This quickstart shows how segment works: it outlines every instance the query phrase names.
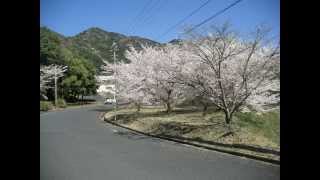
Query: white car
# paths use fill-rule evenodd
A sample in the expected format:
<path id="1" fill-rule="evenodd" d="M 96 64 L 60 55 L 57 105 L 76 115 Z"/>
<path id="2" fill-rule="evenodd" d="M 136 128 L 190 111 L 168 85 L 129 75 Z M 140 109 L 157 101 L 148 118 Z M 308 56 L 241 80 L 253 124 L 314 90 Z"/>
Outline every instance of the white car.
<path id="1" fill-rule="evenodd" d="M 114 99 L 106 99 L 104 103 L 105 104 L 111 104 L 116 103 L 116 100 Z"/>

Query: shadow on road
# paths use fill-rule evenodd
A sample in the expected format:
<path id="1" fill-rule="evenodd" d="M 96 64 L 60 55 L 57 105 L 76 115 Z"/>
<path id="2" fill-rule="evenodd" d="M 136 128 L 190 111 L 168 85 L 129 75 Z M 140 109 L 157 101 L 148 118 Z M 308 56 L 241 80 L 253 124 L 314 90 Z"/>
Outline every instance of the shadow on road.
<path id="1" fill-rule="evenodd" d="M 140 140 L 147 139 L 155 142 L 159 142 L 163 141 L 163 140 L 156 138 L 148 136 L 143 135 L 138 133 L 126 131 L 118 131 L 114 133 L 114 134 L 125 137 L 132 140 Z"/>
<path id="2" fill-rule="evenodd" d="M 101 112 L 107 112 L 113 109 L 113 107 L 109 105 L 101 105 L 92 109 L 90 109 L 90 111 Z"/>

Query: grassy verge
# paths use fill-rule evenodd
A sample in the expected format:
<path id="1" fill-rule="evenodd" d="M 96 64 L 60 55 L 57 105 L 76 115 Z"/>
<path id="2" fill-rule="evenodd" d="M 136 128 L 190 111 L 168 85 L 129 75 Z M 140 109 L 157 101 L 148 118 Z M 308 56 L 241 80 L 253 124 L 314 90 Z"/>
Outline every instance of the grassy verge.
<path id="1" fill-rule="evenodd" d="M 77 102 L 73 103 L 67 103 L 67 106 L 70 107 L 76 107 L 86 105 L 96 104 L 96 102 Z"/>
<path id="2" fill-rule="evenodd" d="M 54 107 L 52 103 L 53 102 L 47 101 L 40 101 L 40 111 L 48 111 L 53 109 Z"/>
<path id="3" fill-rule="evenodd" d="M 66 101 L 62 99 L 58 99 L 58 104 L 57 108 L 54 104 L 54 102 L 48 101 L 40 101 L 40 111 L 47 111 L 60 109 L 71 108 L 82 107 L 80 106 L 91 105 L 98 103 L 95 101 L 89 100 L 91 101 L 75 102 L 74 103 L 66 102 Z"/>
<path id="4" fill-rule="evenodd" d="M 255 155 L 275 159 L 279 159 L 279 156 L 272 154 L 268 154 L 252 151 L 247 148 L 240 148 L 244 146 L 260 147 L 277 151 L 280 151 L 280 121 L 279 112 L 270 112 L 259 115 L 255 113 L 238 113 L 234 116 L 232 127 L 235 131 L 235 135 L 225 136 L 228 131 L 227 127 L 225 126 L 223 113 L 212 110 L 205 116 L 202 116 L 202 112 L 194 108 L 177 108 L 170 114 L 166 114 L 163 108 L 159 107 L 155 108 L 143 108 L 138 114 L 135 109 L 123 108 L 115 112 L 113 111 L 106 113 L 105 117 L 107 120 L 114 121 L 114 115 L 117 114 L 117 119 L 116 123 L 132 129 L 155 135 L 157 135 L 169 137 L 197 143 L 203 143 L 221 148 Z"/>

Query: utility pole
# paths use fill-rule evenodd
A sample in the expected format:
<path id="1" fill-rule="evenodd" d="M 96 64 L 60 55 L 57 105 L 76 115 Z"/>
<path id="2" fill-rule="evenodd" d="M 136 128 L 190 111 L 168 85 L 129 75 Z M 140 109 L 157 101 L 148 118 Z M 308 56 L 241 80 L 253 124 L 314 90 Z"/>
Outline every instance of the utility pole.
<path id="1" fill-rule="evenodd" d="M 117 104 L 116 95 L 116 90 L 117 92 L 116 85 L 116 53 L 115 51 L 117 47 L 115 42 L 113 42 L 112 46 L 113 50 L 114 66 L 114 104 L 115 114 L 114 118 L 115 116 L 115 122 L 116 120 Z"/>
<path id="2" fill-rule="evenodd" d="M 57 67 L 55 64 L 54 69 L 54 77 L 55 91 L 55 105 L 57 108 Z"/>
<path id="3" fill-rule="evenodd" d="M 40 80 L 41 82 L 41 78 L 43 82 L 42 86 L 49 88 L 54 88 L 54 93 L 55 103 L 54 101 L 55 106 L 57 106 L 58 94 L 58 87 L 57 82 L 59 77 L 60 78 L 64 76 L 63 72 L 67 71 L 68 66 L 64 66 L 53 64 L 52 65 L 40 67 L 40 73 L 42 74 L 42 78 L 40 76 Z M 46 83 L 51 82 L 54 80 L 54 87 L 50 86 L 50 87 L 46 85 Z"/>
<path id="4" fill-rule="evenodd" d="M 55 97 L 55 105 L 57 108 L 58 102 L 57 103 L 58 98 L 58 86 L 57 84 L 58 78 L 63 77 L 63 74 L 66 70 L 67 72 L 67 66 L 62 66 L 54 65 L 53 71 L 55 72 L 53 72 L 54 78 L 54 87 L 55 91 L 54 89 L 55 93 L 54 91 Z"/>

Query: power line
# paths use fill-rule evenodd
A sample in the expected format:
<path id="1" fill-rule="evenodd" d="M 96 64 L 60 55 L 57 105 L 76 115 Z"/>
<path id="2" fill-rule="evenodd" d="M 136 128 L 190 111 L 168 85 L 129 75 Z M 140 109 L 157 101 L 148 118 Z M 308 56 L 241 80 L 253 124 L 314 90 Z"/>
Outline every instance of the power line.
<path id="1" fill-rule="evenodd" d="M 207 0 L 206 2 L 201 5 L 201 6 L 194 10 L 189 14 L 177 23 L 176 24 L 172 26 L 166 31 L 161 35 L 159 36 L 163 36 L 165 35 L 169 32 L 175 28 L 179 25 L 181 24 L 186 20 L 192 16 L 205 6 L 213 0 Z"/>
<path id="2" fill-rule="evenodd" d="M 151 19 L 155 17 L 156 12 L 160 11 L 164 6 L 167 2 L 169 0 L 164 0 L 163 3 L 158 6 L 158 8 L 153 11 L 154 12 L 152 17 L 152 15 L 148 16 L 145 20 L 145 25 L 147 25 L 151 23 L 153 21 L 150 21 Z"/>
<path id="3" fill-rule="evenodd" d="M 129 33 L 131 31 L 134 25 L 134 24 L 138 19 L 140 17 L 144 14 L 142 13 L 145 13 L 146 10 L 149 5 L 152 4 L 153 0 L 149 0 L 141 10 L 135 17 L 132 21 L 132 23 L 130 27 L 129 28 Z"/>
<path id="4" fill-rule="evenodd" d="M 150 15 L 151 17 L 152 11 L 152 10 L 158 6 L 159 2 L 160 2 L 162 1 L 158 0 L 154 3 L 153 4 L 150 8 L 151 9 L 147 9 L 150 10 L 146 12 L 148 13 L 145 13 L 145 17 L 147 18 L 141 18 L 143 17 L 139 18 L 143 20 L 141 22 L 140 20 L 140 24 L 139 21 L 137 22 L 135 27 L 133 29 L 133 33 L 135 31 L 138 24 L 142 25 L 147 20 Z M 148 14 L 149 13 L 149 16 L 147 16 Z M 151 15 L 150 13 L 151 11 Z"/>
<path id="5" fill-rule="evenodd" d="M 188 33 L 194 30 L 207 22 L 211 20 L 219 15 L 223 13 L 229 9 L 242 1 L 243 0 L 238 0 L 236 1 L 220 11 L 216 13 L 210 17 L 206 19 L 200 23 L 196 25 L 192 28 L 185 33 Z"/>

